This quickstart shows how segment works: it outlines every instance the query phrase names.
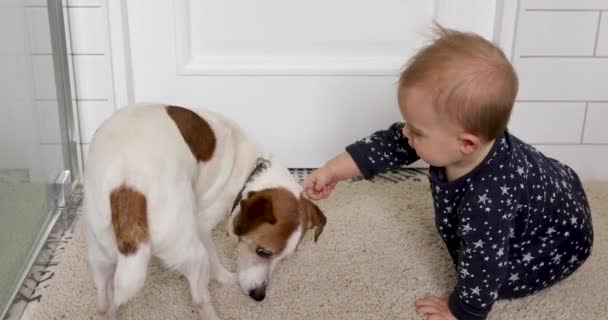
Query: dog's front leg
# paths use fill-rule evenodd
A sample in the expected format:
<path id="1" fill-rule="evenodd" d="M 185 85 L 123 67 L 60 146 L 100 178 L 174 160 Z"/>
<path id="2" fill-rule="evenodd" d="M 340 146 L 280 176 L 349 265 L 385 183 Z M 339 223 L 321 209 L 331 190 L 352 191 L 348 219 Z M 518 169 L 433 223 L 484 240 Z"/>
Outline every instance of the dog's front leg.
<path id="1" fill-rule="evenodd" d="M 185 251 L 189 253 L 180 257 L 180 261 L 174 261 L 179 271 L 186 276 L 190 286 L 192 299 L 199 312 L 201 320 L 219 320 L 211 301 L 210 293 L 208 289 L 210 274 L 208 255 L 203 244 L 198 239 L 190 242 L 191 247 L 187 247 Z"/>
<path id="2" fill-rule="evenodd" d="M 235 273 L 228 271 L 226 267 L 222 264 L 218 256 L 216 248 L 214 243 L 211 237 L 211 232 L 200 235 L 204 245 L 207 250 L 209 255 L 210 271 L 211 278 L 216 281 L 224 285 L 231 285 L 236 284 L 236 277 Z"/>
<path id="3" fill-rule="evenodd" d="M 214 227 L 228 215 L 228 208 L 225 201 L 220 201 L 218 200 L 208 208 L 204 209 L 204 211 L 199 213 L 199 236 L 205 247 L 209 255 L 210 273 L 211 278 L 224 285 L 229 285 L 236 284 L 236 274 L 227 270 L 227 269 L 221 262 L 217 253 L 217 250 L 212 238 L 212 231 Z"/>

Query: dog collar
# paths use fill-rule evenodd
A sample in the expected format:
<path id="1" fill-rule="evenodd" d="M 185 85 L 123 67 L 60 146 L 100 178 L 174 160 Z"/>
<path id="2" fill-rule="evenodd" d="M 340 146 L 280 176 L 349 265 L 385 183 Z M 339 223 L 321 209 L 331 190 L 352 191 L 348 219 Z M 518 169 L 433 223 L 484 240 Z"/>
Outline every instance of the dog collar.
<path id="1" fill-rule="evenodd" d="M 231 211 L 231 216 L 234 211 L 238 205 L 241 200 L 242 200 L 243 192 L 247 185 L 257 176 L 266 169 L 270 167 L 272 161 L 259 157 L 256 161 L 256 165 L 248 177 L 246 181 L 243 185 L 236 198 L 234 201 Z"/>

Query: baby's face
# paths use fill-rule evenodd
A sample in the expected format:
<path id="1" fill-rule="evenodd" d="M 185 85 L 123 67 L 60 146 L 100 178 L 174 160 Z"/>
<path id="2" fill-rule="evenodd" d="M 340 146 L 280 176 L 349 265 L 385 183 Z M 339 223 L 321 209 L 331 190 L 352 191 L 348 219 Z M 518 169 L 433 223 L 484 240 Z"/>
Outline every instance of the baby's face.
<path id="1" fill-rule="evenodd" d="M 460 161 L 464 156 L 461 151 L 461 142 L 458 135 L 463 131 L 459 126 L 448 120 L 447 117 L 442 117 L 435 111 L 432 91 L 423 86 L 410 88 L 403 88 L 399 90 L 399 104 L 401 113 L 406 123 L 402 133 L 408 138 L 409 145 L 415 149 L 419 157 L 430 165 L 438 167 L 445 167 Z"/>

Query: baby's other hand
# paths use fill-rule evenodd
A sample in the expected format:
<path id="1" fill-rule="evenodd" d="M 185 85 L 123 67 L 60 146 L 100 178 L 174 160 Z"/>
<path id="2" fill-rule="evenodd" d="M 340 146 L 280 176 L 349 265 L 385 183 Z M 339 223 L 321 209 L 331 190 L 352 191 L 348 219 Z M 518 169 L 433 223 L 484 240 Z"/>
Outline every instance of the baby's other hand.
<path id="1" fill-rule="evenodd" d="M 441 297 L 431 296 L 426 298 L 416 301 L 415 305 L 417 314 L 425 316 L 427 320 L 457 320 L 452 314 L 449 309 L 447 296 Z"/>
<path id="2" fill-rule="evenodd" d="M 329 196 L 329 195 L 337 183 L 337 181 L 334 176 L 330 169 L 326 167 L 321 167 L 310 174 L 302 183 L 302 185 L 307 195 L 310 199 L 317 200 L 323 199 Z"/>

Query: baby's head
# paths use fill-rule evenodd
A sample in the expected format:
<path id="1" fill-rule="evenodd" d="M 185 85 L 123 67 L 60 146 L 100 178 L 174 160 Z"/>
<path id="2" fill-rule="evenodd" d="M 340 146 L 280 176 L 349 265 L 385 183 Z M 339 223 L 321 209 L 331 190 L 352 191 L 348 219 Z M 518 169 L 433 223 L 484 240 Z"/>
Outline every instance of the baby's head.
<path id="1" fill-rule="evenodd" d="M 501 50 L 489 41 L 475 34 L 446 29 L 436 24 L 434 30 L 435 37 L 431 43 L 423 48 L 409 60 L 399 80 L 399 106 L 406 123 L 404 134 L 421 159 L 434 166 L 443 167 L 457 163 L 481 149 L 503 133 L 507 126 L 518 88 L 518 80 L 515 70 Z"/>

